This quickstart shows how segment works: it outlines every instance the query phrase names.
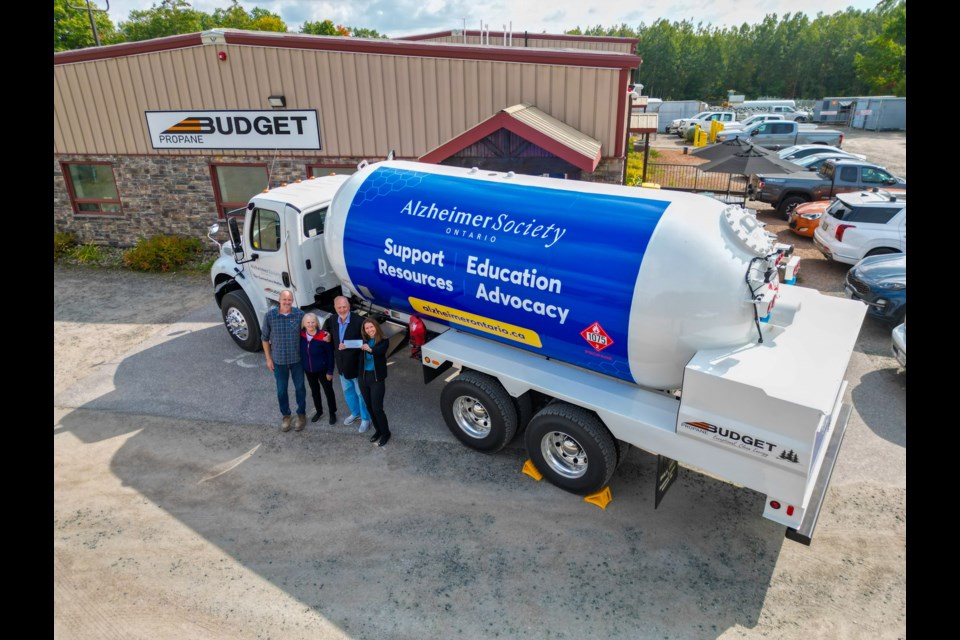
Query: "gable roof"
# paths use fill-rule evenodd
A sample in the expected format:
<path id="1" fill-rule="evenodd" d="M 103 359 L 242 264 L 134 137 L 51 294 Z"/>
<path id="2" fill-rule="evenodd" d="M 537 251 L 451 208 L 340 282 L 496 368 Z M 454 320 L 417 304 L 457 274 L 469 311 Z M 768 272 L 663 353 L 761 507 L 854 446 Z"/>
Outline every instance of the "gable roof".
<path id="1" fill-rule="evenodd" d="M 593 172 L 599 163 L 601 156 L 601 143 L 580 131 L 527 103 L 522 103 L 504 109 L 484 121 L 419 158 L 422 162 L 439 163 L 466 147 L 501 129 L 506 129 L 531 142 L 586 172 Z"/>

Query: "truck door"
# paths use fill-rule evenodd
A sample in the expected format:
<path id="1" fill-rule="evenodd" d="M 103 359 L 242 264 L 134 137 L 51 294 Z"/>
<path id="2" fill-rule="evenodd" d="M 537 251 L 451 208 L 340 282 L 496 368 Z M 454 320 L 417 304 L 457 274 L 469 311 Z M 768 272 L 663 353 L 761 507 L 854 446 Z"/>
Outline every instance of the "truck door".
<path id="1" fill-rule="evenodd" d="M 297 257 L 294 261 L 291 253 L 291 260 L 295 278 L 298 287 L 297 300 L 301 305 L 314 304 L 317 291 L 324 291 L 336 287 L 339 282 L 332 270 L 325 253 L 323 236 L 328 204 L 302 213 L 299 217 L 297 234 L 291 243 L 291 252 L 296 247 Z"/>
<path id="2" fill-rule="evenodd" d="M 253 276 L 258 288 L 264 291 L 267 298 L 277 300 L 282 289 L 290 287 L 290 283 L 283 243 L 285 228 L 280 212 L 269 207 L 262 206 L 254 208 L 249 214 L 245 233 L 249 247 L 250 258 L 256 258 L 245 266 Z"/>

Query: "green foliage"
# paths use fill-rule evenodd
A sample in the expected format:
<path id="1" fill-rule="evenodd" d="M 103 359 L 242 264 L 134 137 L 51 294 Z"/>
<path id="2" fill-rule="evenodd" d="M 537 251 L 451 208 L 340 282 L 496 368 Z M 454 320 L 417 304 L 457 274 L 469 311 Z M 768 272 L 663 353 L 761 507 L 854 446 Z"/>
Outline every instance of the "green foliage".
<path id="1" fill-rule="evenodd" d="M 80 264 L 95 264 L 101 262 L 104 258 L 103 250 L 92 241 L 75 247 L 69 255 Z"/>
<path id="2" fill-rule="evenodd" d="M 88 13 L 85 8 L 79 9 L 74 7 L 85 7 L 86 3 L 78 0 L 54 0 L 53 4 L 54 50 L 56 52 L 95 46 L 96 42 Z M 110 44 L 117 41 L 119 36 L 115 27 L 105 11 L 95 11 L 102 8 L 92 1 L 89 6 L 94 9 L 93 16 L 101 44 Z"/>
<path id="3" fill-rule="evenodd" d="M 626 177 L 625 184 L 631 186 L 639 186 L 643 181 L 644 153 L 642 150 L 636 151 L 634 149 L 635 142 L 642 141 L 642 138 L 630 138 L 628 148 Z M 651 148 L 649 154 L 649 159 L 655 159 L 661 155 L 659 152 Z M 647 180 L 650 181 L 649 175 Z"/>
<path id="4" fill-rule="evenodd" d="M 304 22 L 301 28 L 300 33 L 306 34 L 335 36 L 339 34 L 336 27 L 331 20 L 325 20 L 321 21 L 308 21 Z"/>
<path id="5" fill-rule="evenodd" d="M 347 27 L 352 37 L 385 39 L 387 36 L 372 29 L 353 27 Z"/>
<path id="6" fill-rule="evenodd" d="M 54 261 L 58 260 L 70 254 L 73 249 L 78 245 L 78 240 L 74 233 L 70 232 L 55 232 L 54 237 Z"/>
<path id="7" fill-rule="evenodd" d="M 183 266 L 191 261 L 195 261 L 202 255 L 202 244 L 199 239 L 179 236 L 167 236 L 160 235 L 149 238 L 140 238 L 134 247 L 126 251 L 123 255 L 123 262 L 128 268 L 138 271 L 155 271 L 166 272 Z"/>
<path id="8" fill-rule="evenodd" d="M 128 21 L 119 23 L 119 28 L 126 41 L 139 41 L 175 35 L 200 32 L 213 26 L 212 17 L 200 11 L 194 10 L 186 0 L 161 0 L 159 4 L 155 4 L 148 10 L 134 10 L 130 12 Z"/>
<path id="9" fill-rule="evenodd" d="M 213 28 L 226 28 L 261 31 L 286 32 L 287 28 L 280 16 L 260 8 L 254 8 L 249 13 L 240 6 L 238 0 L 231 0 L 231 6 L 225 9 L 215 9 L 211 17 Z"/>

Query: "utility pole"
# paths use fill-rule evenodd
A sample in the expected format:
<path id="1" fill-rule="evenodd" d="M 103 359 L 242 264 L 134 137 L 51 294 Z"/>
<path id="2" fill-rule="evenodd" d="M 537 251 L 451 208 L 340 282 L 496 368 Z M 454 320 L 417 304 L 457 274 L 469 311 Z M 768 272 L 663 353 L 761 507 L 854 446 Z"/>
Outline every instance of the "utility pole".
<path id="1" fill-rule="evenodd" d="M 95 9 L 91 7 L 90 0 L 86 0 L 86 8 L 80 7 L 75 7 L 71 5 L 67 5 L 71 8 L 87 12 L 89 17 L 95 41 L 95 45 L 99 47 L 101 45 L 93 14 L 95 12 L 101 12 L 105 13 L 109 11 L 109 0 L 106 0 L 106 9 Z"/>

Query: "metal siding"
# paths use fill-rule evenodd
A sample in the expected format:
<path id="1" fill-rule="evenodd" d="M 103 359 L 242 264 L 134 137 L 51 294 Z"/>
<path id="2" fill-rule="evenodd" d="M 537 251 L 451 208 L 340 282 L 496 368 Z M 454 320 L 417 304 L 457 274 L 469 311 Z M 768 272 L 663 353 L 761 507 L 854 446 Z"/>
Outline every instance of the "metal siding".
<path id="1" fill-rule="evenodd" d="M 89 141 L 90 147 L 89 153 L 103 154 L 107 148 L 106 144 L 104 123 L 100 116 L 106 109 L 102 89 L 99 85 L 99 74 L 96 65 L 89 65 L 83 69 L 82 78 L 83 85 L 86 90 L 82 95 L 86 96 L 83 101 L 84 107 L 84 119 L 94 125 L 89 127 L 92 137 Z"/>
<path id="2" fill-rule="evenodd" d="M 380 156 L 394 148 L 399 157 L 416 157 L 463 133 L 502 109 L 525 101 L 601 142 L 605 156 L 613 154 L 619 69 L 460 59 L 413 57 L 235 45 L 197 47 L 55 66 L 56 95 L 55 150 L 61 153 L 116 153 L 174 155 L 211 155 L 209 150 L 154 150 L 149 141 L 144 112 L 150 110 L 233 109 L 267 109 L 266 96 L 278 93 L 287 96 L 288 108 L 317 109 L 324 156 Z M 92 105 L 85 90 L 91 78 L 98 87 Z M 103 102 L 103 95 L 116 98 L 116 112 Z M 250 155 L 242 150 L 223 150 L 217 155 Z M 221 62 L 216 57 L 216 50 L 227 51 L 227 61 Z M 318 155 L 311 151 L 287 152 L 294 156 Z"/>

